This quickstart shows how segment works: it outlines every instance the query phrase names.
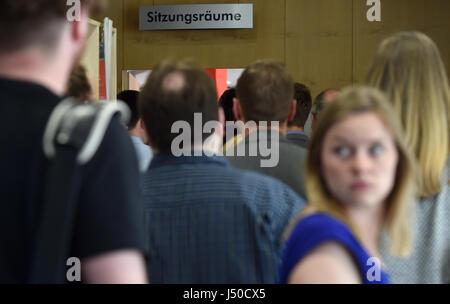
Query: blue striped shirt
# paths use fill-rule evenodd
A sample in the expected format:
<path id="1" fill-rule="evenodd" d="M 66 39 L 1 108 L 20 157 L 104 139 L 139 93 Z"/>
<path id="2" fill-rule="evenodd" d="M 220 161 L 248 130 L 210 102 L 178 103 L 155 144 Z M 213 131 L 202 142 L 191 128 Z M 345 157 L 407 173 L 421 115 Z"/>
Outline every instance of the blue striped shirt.
<path id="1" fill-rule="evenodd" d="M 305 205 L 304 201 L 286 185 L 272 178 L 255 173 L 234 169 L 221 157 L 176 157 L 165 155 L 155 155 L 149 169 L 143 177 L 143 200 L 145 215 L 147 247 L 149 251 L 148 268 L 150 283 L 206 284 L 275 283 L 283 244 L 281 236 L 288 223 Z"/>

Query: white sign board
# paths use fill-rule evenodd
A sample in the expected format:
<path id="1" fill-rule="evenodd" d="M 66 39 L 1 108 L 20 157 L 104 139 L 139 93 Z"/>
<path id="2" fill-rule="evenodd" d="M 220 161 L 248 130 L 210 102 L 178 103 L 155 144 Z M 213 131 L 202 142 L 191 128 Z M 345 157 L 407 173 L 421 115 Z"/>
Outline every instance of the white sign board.
<path id="1" fill-rule="evenodd" d="M 203 29 L 236 29 L 253 28 L 253 4 L 206 4 L 204 5 L 180 5 L 158 6 L 144 6 L 140 7 L 140 21 L 139 30 L 170 30 Z"/>

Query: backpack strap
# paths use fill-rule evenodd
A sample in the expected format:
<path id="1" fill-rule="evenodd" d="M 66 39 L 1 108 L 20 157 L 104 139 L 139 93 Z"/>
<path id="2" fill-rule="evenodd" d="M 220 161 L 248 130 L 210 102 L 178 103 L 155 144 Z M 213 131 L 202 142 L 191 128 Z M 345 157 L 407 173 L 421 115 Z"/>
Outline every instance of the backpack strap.
<path id="1" fill-rule="evenodd" d="M 82 182 L 82 175 L 84 167 L 94 156 L 102 141 L 112 118 L 115 114 L 120 113 L 122 120 L 126 122 L 130 115 L 129 109 L 124 103 L 100 102 L 88 105 L 80 105 L 73 99 L 66 99 L 55 108 L 49 119 L 44 133 L 43 144 L 44 153 L 49 162 L 45 177 L 43 196 L 43 205 L 38 222 L 38 228 L 32 245 L 33 247 L 29 280 L 30 283 L 43 283 L 50 284 L 67 282 L 65 273 L 67 260 L 70 254 L 74 231 L 74 224 Z"/>

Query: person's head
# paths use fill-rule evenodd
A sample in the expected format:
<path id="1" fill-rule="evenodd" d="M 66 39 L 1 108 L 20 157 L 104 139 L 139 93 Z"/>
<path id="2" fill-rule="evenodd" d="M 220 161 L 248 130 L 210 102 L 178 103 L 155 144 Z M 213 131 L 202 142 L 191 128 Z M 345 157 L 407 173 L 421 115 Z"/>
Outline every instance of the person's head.
<path id="1" fill-rule="evenodd" d="M 407 142 L 415 153 L 419 163 L 422 179 L 419 193 L 423 198 L 438 193 L 441 189 L 441 178 L 450 149 L 450 133 L 449 129 L 450 123 L 450 92 L 447 75 L 438 49 L 434 42 L 424 34 L 417 32 L 402 32 L 385 39 L 380 45 L 373 60 L 366 79 L 366 83 L 385 92 L 393 106 L 404 127 Z"/>
<path id="2" fill-rule="evenodd" d="M 354 227 L 349 219 L 349 213 L 356 210 L 379 211 L 385 214 L 384 219 L 393 240 L 393 253 L 399 255 L 407 254 L 410 246 L 409 221 L 409 209 L 413 200 L 415 181 L 414 160 L 405 143 L 401 126 L 383 94 L 376 89 L 363 87 L 346 89 L 322 114 L 312 137 L 307 162 L 307 170 L 306 186 L 309 205 L 319 211 L 332 213 Z"/>
<path id="3" fill-rule="evenodd" d="M 74 97 L 82 103 L 88 103 L 94 100 L 93 91 L 90 83 L 85 69 L 82 65 L 78 65 L 72 72 L 69 81 L 66 94 L 67 96 Z"/>
<path id="4" fill-rule="evenodd" d="M 152 72 L 148 80 L 141 93 L 139 100 L 139 110 L 148 134 L 151 145 L 155 148 L 157 153 L 171 153 L 172 142 L 180 135 L 176 133 L 172 133 L 172 126 L 177 122 L 183 122 L 183 126 L 187 124 L 191 130 L 189 138 L 191 139 L 191 147 L 201 145 L 205 139 L 212 134 L 203 133 L 199 139 L 195 135 L 195 131 L 194 114 L 199 112 L 202 116 L 202 122 L 205 123 L 218 120 L 218 115 L 217 94 L 216 87 L 212 79 L 205 71 L 189 60 L 177 61 L 166 60 L 159 64 Z"/>
<path id="5" fill-rule="evenodd" d="M 233 100 L 236 96 L 236 89 L 234 88 L 230 88 L 223 93 L 219 100 L 219 106 L 224 110 L 225 118 L 226 121 L 232 121 L 232 122 L 236 121 L 235 114 L 234 116 L 233 109 Z"/>
<path id="6" fill-rule="evenodd" d="M 305 85 L 298 83 L 294 83 L 294 98 L 297 102 L 296 107 L 296 113 L 292 121 L 288 122 L 288 126 L 295 126 L 300 128 L 304 128 L 304 126 L 308 118 L 312 105 L 312 99 L 310 89 Z"/>
<path id="7" fill-rule="evenodd" d="M 323 91 L 315 98 L 314 103 L 311 110 L 311 114 L 313 115 L 313 129 L 314 127 L 314 122 L 318 120 L 320 116 L 320 115 L 324 110 L 326 106 L 330 104 L 336 99 L 340 92 L 339 90 L 335 89 L 327 89 Z"/>
<path id="8" fill-rule="evenodd" d="M 135 128 L 138 123 L 139 119 L 138 102 L 139 91 L 131 90 L 127 90 L 120 92 L 117 96 L 117 100 L 120 100 L 124 102 L 129 107 L 131 114 L 130 119 L 127 125 L 128 130 L 131 130 Z"/>
<path id="9" fill-rule="evenodd" d="M 2 0 L 2 10 L 0 10 L 0 54 L 13 52 L 31 47 L 37 47 L 47 51 L 52 50 L 56 45 L 61 37 L 62 32 L 70 22 L 67 18 L 68 13 L 71 8 L 67 1 L 55 0 Z M 90 11 L 99 9 L 104 1 L 90 0 L 81 0 L 80 17 L 82 19 L 88 15 Z"/>
<path id="10" fill-rule="evenodd" d="M 37 66 L 42 70 L 53 64 L 58 65 L 48 72 L 62 71 L 63 79 L 59 79 L 58 90 L 62 95 L 71 71 L 78 62 L 85 45 L 88 33 L 88 17 L 91 11 L 98 8 L 104 2 L 100 0 L 81 0 L 79 10 L 76 1 L 72 4 L 67 4 L 67 1 L 57 0 L 3 0 L 1 4 L 0 17 L 0 63 L 3 58 L 1 73 L 8 73 L 27 64 L 32 67 Z M 68 15 L 78 17 L 79 23 L 69 20 Z M 25 61 L 23 57 L 10 60 L 11 56 L 27 56 Z M 49 77 L 42 72 L 41 78 Z M 22 63 L 14 65 L 13 61 L 19 61 Z M 28 75 L 24 73 L 23 79 Z M 71 14 L 72 10 L 77 14 Z"/>
<path id="11" fill-rule="evenodd" d="M 126 126 L 128 131 L 131 136 L 139 137 L 145 144 L 149 144 L 149 141 L 147 133 L 145 129 L 143 121 L 140 116 L 139 112 L 138 105 L 139 92 L 134 90 L 127 90 L 120 92 L 117 96 L 117 100 L 123 101 L 129 108 L 131 113 L 129 121 Z"/>
<path id="12" fill-rule="evenodd" d="M 254 121 L 257 123 L 263 121 L 271 122 L 276 121 L 282 124 L 291 120 L 295 114 L 294 85 L 292 78 L 282 64 L 276 61 L 268 60 L 260 60 L 250 65 L 243 73 L 238 81 L 236 91 L 237 97 L 235 100 L 235 115 L 237 119 L 245 121 Z"/>

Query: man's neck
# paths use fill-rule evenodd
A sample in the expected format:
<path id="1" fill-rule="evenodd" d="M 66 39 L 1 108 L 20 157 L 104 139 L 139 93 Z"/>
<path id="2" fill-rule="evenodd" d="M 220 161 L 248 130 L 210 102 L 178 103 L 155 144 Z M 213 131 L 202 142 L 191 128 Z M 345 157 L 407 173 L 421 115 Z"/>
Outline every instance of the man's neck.
<path id="1" fill-rule="evenodd" d="M 147 144 L 146 141 L 145 137 L 143 136 L 142 132 L 139 128 L 135 127 L 135 128 L 129 131 L 130 136 L 133 136 L 141 139 L 144 144 Z"/>
<path id="2" fill-rule="evenodd" d="M 129 131 L 130 136 L 132 136 L 137 137 L 142 139 L 140 135 L 140 132 L 136 129 L 138 128 L 135 128 Z"/>
<path id="3" fill-rule="evenodd" d="M 287 132 L 304 132 L 304 128 L 302 128 L 294 125 L 292 126 L 288 126 L 287 128 Z"/>
<path id="4" fill-rule="evenodd" d="M 262 130 L 268 130 L 277 131 L 283 135 L 284 136 L 286 136 L 288 130 L 287 126 L 287 122 L 285 122 L 283 123 L 277 127 L 273 126 L 263 127 L 257 125 L 256 128 L 246 128 L 245 130 L 245 134 L 243 135 L 247 136 L 251 133 L 255 131 Z M 243 122 L 246 123 L 248 122 Z"/>
<path id="5" fill-rule="evenodd" d="M 66 84 L 70 71 L 70 63 L 58 64 L 61 62 L 54 58 L 48 58 L 38 51 L 28 50 L 20 52 L 4 55 L 0 55 L 0 76 L 11 79 L 32 82 L 44 86 L 55 94 L 60 96 L 64 95 L 66 88 Z"/>

